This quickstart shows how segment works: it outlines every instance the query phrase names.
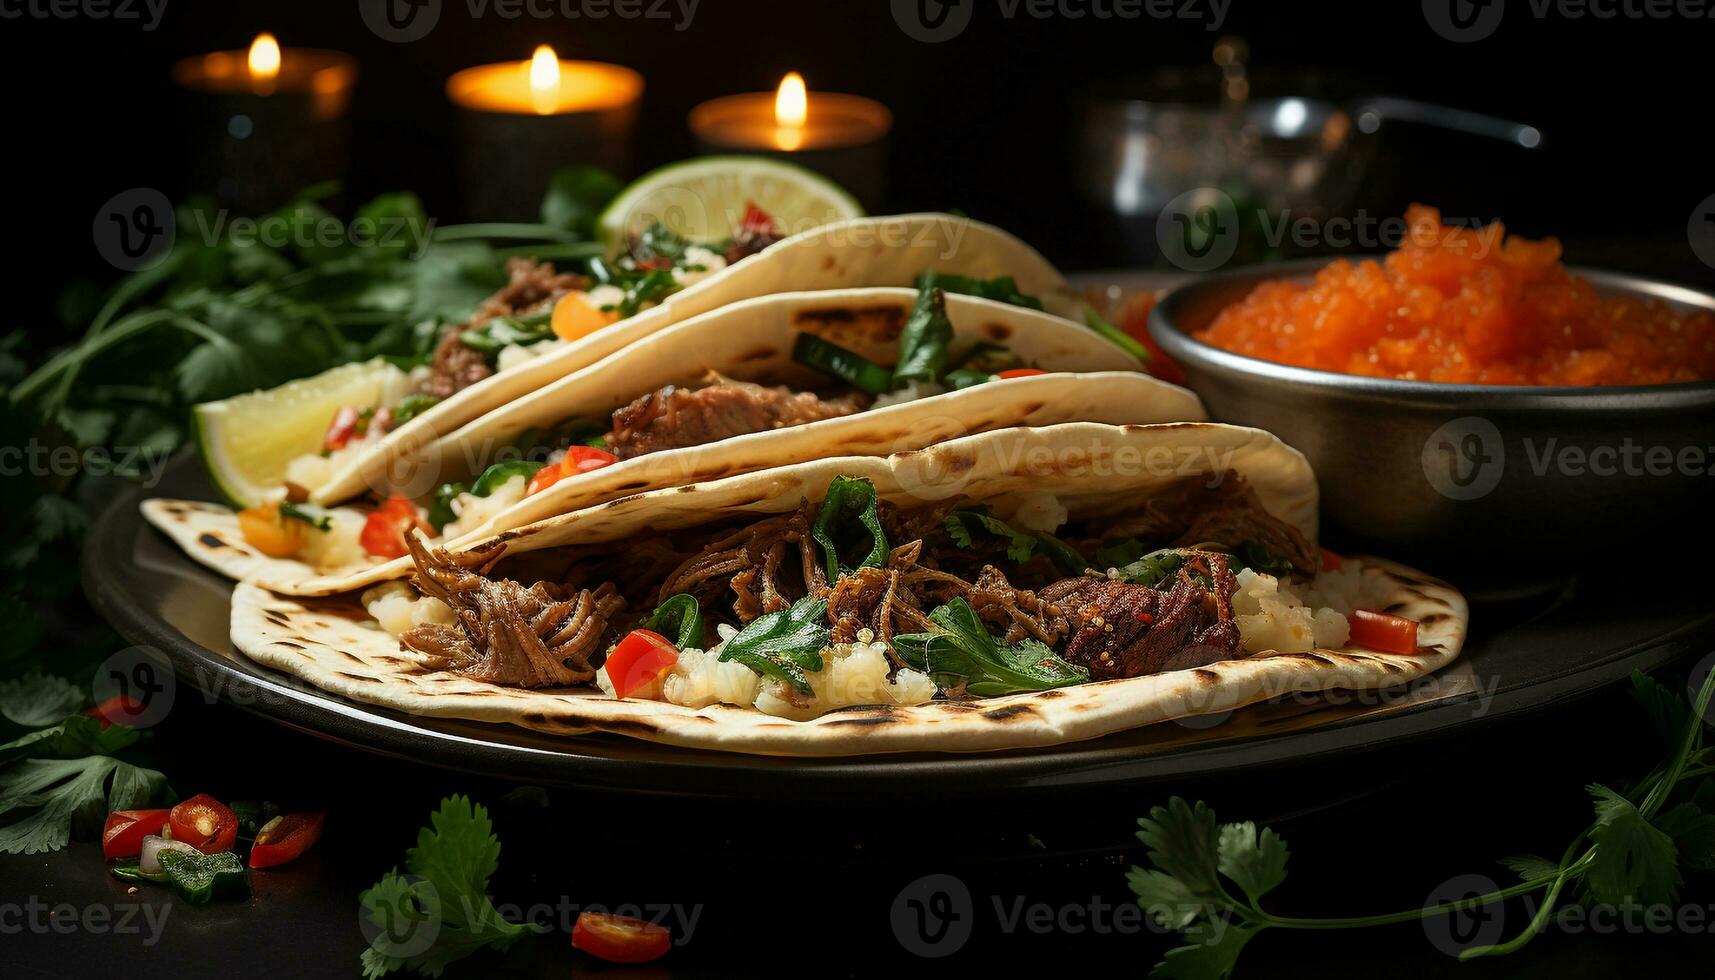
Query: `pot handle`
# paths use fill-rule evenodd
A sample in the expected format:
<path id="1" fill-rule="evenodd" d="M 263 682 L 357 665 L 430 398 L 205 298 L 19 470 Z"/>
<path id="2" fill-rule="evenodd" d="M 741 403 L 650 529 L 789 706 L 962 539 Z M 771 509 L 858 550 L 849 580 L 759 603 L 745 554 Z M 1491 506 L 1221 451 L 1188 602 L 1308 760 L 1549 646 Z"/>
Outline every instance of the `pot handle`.
<path id="1" fill-rule="evenodd" d="M 1389 96 L 1375 96 L 1360 100 L 1352 111 L 1360 132 L 1374 134 L 1385 121 L 1397 121 L 1428 125 L 1509 143 L 1528 150 L 1539 149 L 1544 138 L 1537 127 L 1515 121 L 1436 104 Z"/>

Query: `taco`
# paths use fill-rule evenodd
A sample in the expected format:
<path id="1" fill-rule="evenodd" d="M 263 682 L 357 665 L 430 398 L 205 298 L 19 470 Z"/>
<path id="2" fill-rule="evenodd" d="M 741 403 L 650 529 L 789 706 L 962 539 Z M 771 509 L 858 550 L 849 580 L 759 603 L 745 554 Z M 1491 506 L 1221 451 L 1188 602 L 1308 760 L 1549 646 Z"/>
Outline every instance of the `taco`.
<path id="1" fill-rule="evenodd" d="M 1401 684 L 1446 665 L 1460 652 L 1468 616 L 1463 598 L 1448 585 L 1381 559 L 1332 560 L 1315 546 L 1316 483 L 1303 457 L 1264 432 L 1212 423 L 1145 426 L 1068 425 L 991 432 L 888 457 L 833 458 L 619 499 L 449 551 L 412 538 L 413 574 L 353 596 L 290 599 L 241 583 L 233 596 L 232 642 L 244 655 L 346 697 L 418 714 L 511 723 L 558 734 L 607 732 L 692 747 L 789 756 L 1004 749 L 1081 740 L 1180 716 L 1221 712 L 1280 694 Z"/>
<path id="2" fill-rule="evenodd" d="M 274 500 L 235 514 L 220 506 L 151 499 L 142 511 L 199 561 L 231 576 L 297 595 L 343 591 L 399 575 L 407 567 L 405 531 L 422 527 L 438 543 L 457 545 L 616 497 L 829 456 L 883 455 L 985 430 L 1076 421 L 1146 423 L 1203 419 L 1202 407 L 1192 393 L 1138 373 L 1140 363 L 1087 329 L 1035 310 L 942 291 L 877 288 L 778 294 L 736 303 L 680 323 L 509 404 L 429 445 L 413 460 L 370 475 L 380 505 L 322 508 L 299 497 Z"/>
<path id="3" fill-rule="evenodd" d="M 1036 306 L 1056 315 L 1080 317 L 1082 306 L 1058 272 L 1028 245 L 992 226 L 945 214 L 916 214 L 839 222 L 776 240 L 766 219 L 727 242 L 695 245 L 658 224 L 631 238 L 629 250 L 617 260 L 591 260 L 588 275 L 556 271 L 550 264 L 516 260 L 510 267 L 510 283 L 482 304 L 468 320 L 442 329 L 430 364 L 408 371 L 381 365 L 382 379 L 365 387 L 364 404 L 341 405 L 329 420 L 325 434 L 281 455 L 276 471 L 318 505 L 336 503 L 365 493 L 368 474 L 477 418 L 670 325 L 742 300 L 786 291 L 910 285 L 926 272 L 939 272 L 948 292 L 972 292 Z M 217 427 L 226 402 L 198 407 L 201 424 Z"/>

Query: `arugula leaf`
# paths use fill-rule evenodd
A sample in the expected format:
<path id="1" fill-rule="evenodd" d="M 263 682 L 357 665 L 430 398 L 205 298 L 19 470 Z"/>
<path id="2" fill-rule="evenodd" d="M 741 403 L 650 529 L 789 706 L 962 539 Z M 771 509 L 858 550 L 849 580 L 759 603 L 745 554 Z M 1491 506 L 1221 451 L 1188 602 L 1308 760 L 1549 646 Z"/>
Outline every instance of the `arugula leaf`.
<path id="1" fill-rule="evenodd" d="M 811 695 L 813 691 L 807 681 L 806 672 L 822 670 L 823 664 L 821 652 L 829 643 L 831 632 L 825 622 L 828 604 L 826 600 L 805 597 L 786 609 L 757 617 L 722 647 L 718 660 L 739 662 L 760 674 L 777 678 L 789 684 L 800 694 Z"/>
<path id="2" fill-rule="evenodd" d="M 377 883 L 360 895 L 360 905 L 376 933 L 361 958 L 365 977 L 376 978 L 403 968 L 436 977 L 452 962 L 485 948 L 505 950 L 534 928 L 505 920 L 488 897 L 488 883 L 498 866 L 500 846 L 485 808 L 460 795 L 444 799 L 405 858 L 406 877 L 391 868 Z M 418 950 L 423 934 L 417 930 L 432 930 L 432 941 Z M 402 931 L 401 917 L 409 925 Z"/>
<path id="3" fill-rule="evenodd" d="M 1260 832 L 1252 821 L 1222 825 L 1219 835 L 1217 867 L 1220 872 L 1240 886 L 1254 907 L 1262 896 L 1282 883 L 1286 878 L 1289 852 L 1284 841 L 1272 829 L 1264 828 Z"/>
<path id="4" fill-rule="evenodd" d="M 22 677 L 0 681 L 0 716 L 19 726 L 33 728 L 54 724 L 81 710 L 87 702 L 86 690 L 59 677 L 40 673 L 33 673 Z"/>
<path id="5" fill-rule="evenodd" d="M 1056 537 L 1042 532 L 1020 531 L 980 509 L 960 509 L 948 513 L 942 522 L 954 544 L 962 548 L 972 548 L 977 533 L 1005 539 L 1007 543 L 1007 558 L 1017 562 L 1028 561 L 1041 551 L 1063 575 L 1074 576 L 1083 574 L 1090 566 L 1083 556 Z"/>
<path id="6" fill-rule="evenodd" d="M 672 640 L 679 650 L 703 648 L 706 635 L 706 626 L 699 602 L 689 594 L 679 593 L 668 598 L 658 605 L 649 617 L 639 624 L 639 628 L 651 630 Z"/>
<path id="7" fill-rule="evenodd" d="M 66 845 L 74 829 L 81 833 L 97 830 L 106 814 L 114 810 L 139 808 L 166 797 L 170 792 L 162 773 L 137 767 L 108 756 L 90 756 L 78 759 L 23 759 L 0 769 L 0 818 L 10 818 L 0 829 L 0 853 L 30 854 L 58 850 Z"/>
<path id="8" fill-rule="evenodd" d="M 920 285 L 915 303 L 901 331 L 897 358 L 893 371 L 893 387 L 897 389 L 913 381 L 936 382 L 946 370 L 949 357 L 949 346 L 955 333 L 946 311 L 944 291 L 937 287 Z"/>
<path id="9" fill-rule="evenodd" d="M 859 568 L 884 566 L 890 551 L 878 513 L 878 500 L 873 484 L 867 479 L 840 476 L 831 481 L 812 528 L 812 537 L 822 549 L 828 581 L 830 586 L 845 573 Z M 847 558 L 856 559 L 849 564 Z"/>
<path id="10" fill-rule="evenodd" d="M 1597 822 L 1590 835 L 1594 848 L 1594 860 L 1585 879 L 1591 895 L 1597 902 L 1617 905 L 1629 901 L 1651 904 L 1674 902 L 1681 880 L 1677 865 L 1677 850 L 1671 837 L 1652 825 L 1630 801 L 1601 784 L 1590 784 L 1587 789 L 1594 798 Z"/>
<path id="11" fill-rule="evenodd" d="M 540 217 L 543 224 L 563 229 L 585 237 L 593 233 L 595 222 L 604 208 L 620 191 L 621 185 L 613 175 L 592 166 L 579 166 L 558 169 L 552 176 L 542 204 Z"/>
<path id="12" fill-rule="evenodd" d="M 932 676 L 941 688 L 964 684 L 966 692 L 981 697 L 1061 687 L 1088 681 L 1088 672 L 1059 658 L 1048 646 L 1032 639 L 1008 646 L 992 636 L 966 600 L 960 596 L 930 612 L 930 618 L 943 632 L 895 635 L 894 650 L 909 665 Z"/>
<path id="13" fill-rule="evenodd" d="M 24 757 L 72 758 L 89 755 L 111 755 L 136 742 L 141 735 L 137 730 L 126 725 L 110 724 L 103 729 L 101 719 L 75 713 L 54 725 L 29 732 L 0 746 L 0 765 Z"/>
<path id="14" fill-rule="evenodd" d="M 1012 305 L 1040 310 L 1044 307 L 1038 298 L 1024 294 L 1020 291 L 1013 276 L 1000 276 L 988 279 L 927 271 L 918 277 L 916 285 L 920 292 L 934 289 L 1006 303 Z"/>

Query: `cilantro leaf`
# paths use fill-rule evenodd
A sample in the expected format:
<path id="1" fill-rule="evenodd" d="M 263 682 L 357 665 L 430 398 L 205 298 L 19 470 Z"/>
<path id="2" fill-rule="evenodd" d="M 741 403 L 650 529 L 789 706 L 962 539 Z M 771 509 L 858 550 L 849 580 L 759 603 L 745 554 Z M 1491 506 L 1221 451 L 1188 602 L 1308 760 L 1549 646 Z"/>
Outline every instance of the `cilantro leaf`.
<path id="1" fill-rule="evenodd" d="M 1089 672 L 1060 658 L 1046 645 L 1031 638 L 1008 646 L 992 636 L 965 598 L 960 597 L 931 611 L 930 618 L 942 630 L 938 632 L 895 635 L 893 644 L 896 653 L 913 668 L 928 673 L 943 689 L 963 684 L 966 692 L 979 698 L 1059 687 L 1086 682 Z"/>
<path id="2" fill-rule="evenodd" d="M 1066 575 L 1080 575 L 1089 568 L 1089 563 L 1075 550 L 1052 535 L 1038 532 L 1021 531 L 980 509 L 960 509 L 948 513 L 942 522 L 953 542 L 961 548 L 973 548 L 978 533 L 1000 538 L 1007 542 L 1007 557 L 1016 562 L 1027 562 L 1039 551 L 1053 563 L 1057 570 Z"/>
<path id="3" fill-rule="evenodd" d="M 1535 881 L 1550 877 L 1559 873 L 1561 867 L 1553 862 L 1539 856 L 1526 854 L 1510 856 L 1502 859 L 1501 863 L 1516 873 L 1525 881 Z"/>
<path id="4" fill-rule="evenodd" d="M 1672 838 L 1651 824 L 1630 801 L 1603 785 L 1591 784 L 1586 788 L 1594 798 L 1597 822 L 1590 835 L 1594 847 L 1594 858 L 1586 878 L 1591 897 L 1597 902 L 1617 905 L 1630 901 L 1646 904 L 1673 903 L 1682 878 L 1677 867 L 1677 850 Z"/>
<path id="5" fill-rule="evenodd" d="M 1137 902 L 1156 923 L 1164 928 L 1183 929 L 1213 908 L 1209 902 L 1193 894 L 1186 885 L 1177 878 L 1159 870 L 1134 867 L 1127 872 L 1127 884 L 1137 897 Z"/>
<path id="6" fill-rule="evenodd" d="M 1715 871 L 1715 814 L 1705 812 L 1693 803 L 1683 803 L 1655 817 L 1654 825 L 1673 840 L 1680 861 L 1685 867 L 1695 871 Z"/>
<path id="7" fill-rule="evenodd" d="M 22 677 L 0 681 L 0 716 L 21 727 L 36 728 L 56 723 L 81 710 L 87 701 L 86 690 L 60 677 L 38 673 L 33 673 Z"/>
<path id="8" fill-rule="evenodd" d="M 1164 872 L 1180 880 L 1192 895 L 1202 899 L 1226 902 L 1227 898 L 1218 881 L 1220 837 L 1214 812 L 1200 800 L 1193 806 L 1176 795 L 1164 806 L 1152 807 L 1149 817 L 1138 819 L 1137 837 L 1148 849 L 1148 859 Z"/>
<path id="9" fill-rule="evenodd" d="M 1282 883 L 1286 878 L 1289 852 L 1284 840 L 1272 829 L 1264 828 L 1259 832 L 1253 821 L 1222 825 L 1218 845 L 1218 870 L 1241 887 L 1254 907 L 1262 896 Z"/>
<path id="10" fill-rule="evenodd" d="M 90 756 L 78 759 L 22 759 L 0 770 L 0 818 L 10 820 L 0 827 L 0 853 L 30 854 L 58 850 L 66 845 L 74 829 L 81 833 L 98 828 L 105 814 L 113 810 L 137 808 L 162 799 L 170 793 L 162 773 L 137 767 L 108 756 Z"/>
<path id="11" fill-rule="evenodd" d="M 141 734 L 135 729 L 124 725 L 110 724 L 103 729 L 100 718 L 73 714 L 55 725 L 30 732 L 0 746 L 0 766 L 17 758 L 32 757 L 72 758 L 89 755 L 111 755 L 137 741 Z"/>
<path id="12" fill-rule="evenodd" d="M 1196 923 L 1183 931 L 1186 943 L 1168 950 L 1163 959 L 1152 968 L 1150 977 L 1166 980 L 1224 980 L 1231 975 L 1244 945 L 1261 929 L 1224 919 Z"/>
<path id="13" fill-rule="evenodd" d="M 451 963 L 485 948 L 506 949 L 533 928 L 504 919 L 487 896 L 489 881 L 498 866 L 500 846 L 485 808 L 461 795 L 445 798 L 406 856 L 406 877 L 393 868 L 359 897 L 366 918 L 376 931 L 361 959 L 365 977 L 376 978 L 404 968 L 436 977 Z"/>
<path id="14" fill-rule="evenodd" d="M 582 235 L 589 235 L 599 214 L 621 189 L 619 181 L 612 175 L 593 166 L 559 168 L 551 177 L 549 187 L 541 207 L 541 219 L 543 223 Z"/>
<path id="15" fill-rule="evenodd" d="M 1665 745 L 1670 748 L 1676 748 L 1690 714 L 1689 706 L 1685 698 L 1677 691 L 1634 669 L 1631 675 L 1632 693 L 1634 698 L 1642 708 Z"/>

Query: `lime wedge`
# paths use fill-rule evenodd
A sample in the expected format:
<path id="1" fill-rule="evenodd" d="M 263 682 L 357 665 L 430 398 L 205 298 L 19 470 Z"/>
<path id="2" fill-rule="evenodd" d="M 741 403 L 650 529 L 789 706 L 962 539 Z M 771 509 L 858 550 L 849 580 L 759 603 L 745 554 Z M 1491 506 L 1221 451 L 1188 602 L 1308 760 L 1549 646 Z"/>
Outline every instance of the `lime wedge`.
<path id="1" fill-rule="evenodd" d="M 382 359 L 373 360 L 336 367 L 313 377 L 195 407 L 193 413 L 196 440 L 205 465 L 219 490 L 237 506 L 252 506 L 279 489 L 289 460 L 320 451 L 330 421 L 341 406 L 376 406 L 406 393 L 408 378 L 404 371 Z"/>
<path id="2" fill-rule="evenodd" d="M 729 155 L 702 157 L 658 168 L 632 182 L 615 198 L 597 221 L 598 236 L 612 254 L 621 250 L 628 237 L 658 221 L 694 242 L 716 242 L 730 237 L 739 225 L 748 202 L 755 204 L 774 218 L 780 230 L 788 235 L 864 214 L 856 199 L 828 178 L 802 167 L 766 157 Z"/>

